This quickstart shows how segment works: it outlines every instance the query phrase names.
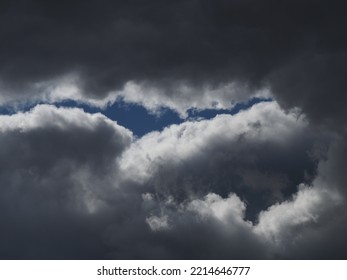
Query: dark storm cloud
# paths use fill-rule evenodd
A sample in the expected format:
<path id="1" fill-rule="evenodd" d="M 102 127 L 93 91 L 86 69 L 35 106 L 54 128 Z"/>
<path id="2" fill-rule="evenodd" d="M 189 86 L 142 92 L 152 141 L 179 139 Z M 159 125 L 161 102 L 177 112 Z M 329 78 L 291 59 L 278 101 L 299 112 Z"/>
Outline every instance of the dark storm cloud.
<path id="1" fill-rule="evenodd" d="M 2 1 L 0 12 L 0 58 L 1 62 L 0 75 L 4 88 L 23 92 L 32 83 L 52 79 L 71 73 L 78 74 L 80 85 L 88 96 L 101 97 L 108 91 L 121 88 L 128 81 L 142 82 L 160 87 L 164 94 L 175 95 L 176 82 L 183 82 L 198 88 L 203 85 L 215 85 L 235 81 L 246 84 L 251 89 L 270 85 L 274 93 L 285 106 L 299 106 L 313 118 L 321 120 L 327 118 L 342 120 L 346 117 L 343 107 L 346 86 L 344 66 L 346 62 L 345 16 L 340 1 L 256 1 L 248 0 L 194 1 L 109 1 L 76 1 L 63 3 L 58 1 Z"/>

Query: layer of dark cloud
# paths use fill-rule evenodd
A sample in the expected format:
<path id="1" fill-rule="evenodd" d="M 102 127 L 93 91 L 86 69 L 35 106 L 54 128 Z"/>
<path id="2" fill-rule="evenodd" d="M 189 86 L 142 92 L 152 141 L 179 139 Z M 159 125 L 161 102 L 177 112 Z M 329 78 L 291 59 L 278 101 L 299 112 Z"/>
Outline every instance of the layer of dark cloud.
<path id="1" fill-rule="evenodd" d="M 58 1 L 2 1 L 0 15 L 1 61 L 0 76 L 4 87 L 14 94 L 28 93 L 28 86 L 36 82 L 42 82 L 72 73 L 80 77 L 79 82 L 86 95 L 100 98 L 111 90 L 122 88 L 126 82 L 133 81 L 159 87 L 163 95 L 168 95 L 175 99 L 177 81 L 201 89 L 203 85 L 215 85 L 236 82 L 247 85 L 249 90 L 269 86 L 284 107 L 299 106 L 313 119 L 322 120 L 342 121 L 346 118 L 344 104 L 346 49 L 345 29 L 346 21 L 340 1 L 290 1 L 280 2 L 271 0 L 259 1 L 223 1 L 156 1 L 76 1 L 65 3 Z"/>

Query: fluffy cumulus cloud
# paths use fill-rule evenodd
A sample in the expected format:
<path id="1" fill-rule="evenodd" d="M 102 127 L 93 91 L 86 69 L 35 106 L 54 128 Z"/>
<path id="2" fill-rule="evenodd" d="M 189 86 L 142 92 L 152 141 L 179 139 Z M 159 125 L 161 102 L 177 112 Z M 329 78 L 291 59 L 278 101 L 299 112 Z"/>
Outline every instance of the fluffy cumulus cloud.
<path id="1" fill-rule="evenodd" d="M 306 130 L 305 121 L 295 111 L 285 114 L 276 103 L 262 103 L 245 112 L 240 113 L 234 116 L 226 115 L 220 115 L 212 120 L 204 120 L 196 122 L 186 122 L 180 125 L 174 125 L 160 132 L 154 132 L 146 135 L 134 143 L 124 154 L 121 161 L 123 171 L 134 180 L 155 186 L 159 193 L 185 197 L 190 194 L 200 193 L 205 194 L 209 191 L 214 190 L 225 195 L 231 191 L 243 193 L 248 199 L 267 204 L 274 200 L 285 197 L 296 189 L 296 185 L 300 183 L 313 172 L 315 163 L 306 151 L 310 149 L 314 132 L 304 134 L 302 130 Z M 263 198 L 257 197 L 257 193 L 262 194 Z"/>
<path id="2" fill-rule="evenodd" d="M 165 1 L 109 0 L 68 2 L 35 0 L 31 1 L 0 1 L 0 183 L 0 258 L 41 259 L 94 259 L 223 258 L 254 259 L 279 258 L 299 259 L 306 258 L 322 259 L 347 258 L 346 165 L 347 161 L 345 93 L 346 38 L 345 34 L 346 18 L 340 1 L 206 0 Z M 170 108 L 182 116 L 181 123 L 137 137 L 125 127 L 99 113 L 88 113 L 80 109 L 45 104 L 69 99 L 105 108 L 108 104 L 120 101 L 139 104 L 152 113 L 160 113 L 163 108 Z M 234 115 L 220 114 L 210 119 L 188 119 L 190 109 L 229 109 L 239 102 L 246 102 L 255 97 L 263 97 L 268 99 Z M 22 110 L 29 104 L 30 111 Z"/>

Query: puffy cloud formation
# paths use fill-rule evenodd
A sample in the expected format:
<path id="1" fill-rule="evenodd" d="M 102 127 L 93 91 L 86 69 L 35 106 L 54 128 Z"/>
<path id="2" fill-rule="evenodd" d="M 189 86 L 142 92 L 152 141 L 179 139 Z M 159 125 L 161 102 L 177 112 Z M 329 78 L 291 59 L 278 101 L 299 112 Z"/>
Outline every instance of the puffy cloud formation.
<path id="1" fill-rule="evenodd" d="M 180 125 L 174 125 L 159 132 L 149 133 L 134 143 L 124 154 L 121 161 L 121 168 L 134 180 L 141 182 L 150 182 L 163 196 L 172 195 L 185 198 L 187 195 L 199 193 L 205 195 L 211 191 L 226 195 L 230 192 L 235 192 L 252 202 L 249 208 L 250 215 L 255 215 L 257 210 L 253 209 L 254 205 L 258 208 L 268 206 L 274 201 L 285 198 L 296 190 L 297 185 L 312 176 L 315 168 L 315 162 L 307 152 L 312 144 L 315 132 L 309 132 L 305 120 L 294 111 L 286 115 L 275 102 L 258 104 L 247 111 L 234 116 L 226 115 L 220 115 L 212 120 L 204 120 L 196 122 L 186 122 Z"/>
<path id="2" fill-rule="evenodd" d="M 315 227 L 320 227 L 322 233 L 327 232 L 327 236 L 338 235 L 338 221 L 343 219 L 344 194 L 340 179 L 333 174 L 340 163 L 341 140 L 331 148 L 326 159 L 315 156 L 318 132 L 309 127 L 304 117 L 295 111 L 285 112 L 274 102 L 258 104 L 234 116 L 220 115 L 210 120 L 190 121 L 168 127 L 162 131 L 150 133 L 136 140 L 131 132 L 100 114 L 88 114 L 79 109 L 57 108 L 51 105 L 38 105 L 29 112 L 0 117 L 1 128 L 0 133 L 1 149 L 0 196 L 2 232 L 1 258 L 94 258 L 269 258 L 326 257 L 325 253 L 314 253 L 312 235 Z M 315 233 L 313 240 L 324 243 L 326 236 Z M 336 213 L 336 221 L 329 222 L 330 213 Z M 301 242 L 309 248 L 304 252 L 299 249 Z M 300 158 L 300 166 L 295 166 Z"/>

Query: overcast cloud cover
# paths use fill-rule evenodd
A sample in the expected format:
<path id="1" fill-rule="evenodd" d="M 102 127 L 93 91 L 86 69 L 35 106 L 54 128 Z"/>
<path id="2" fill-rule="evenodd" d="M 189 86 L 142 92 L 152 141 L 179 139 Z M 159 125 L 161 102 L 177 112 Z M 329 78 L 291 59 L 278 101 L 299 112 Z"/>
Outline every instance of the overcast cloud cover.
<path id="1" fill-rule="evenodd" d="M 0 105 L 13 113 L 0 115 L 0 259 L 7 259 L 277 259 L 347 259 L 347 199 L 346 82 L 346 18 L 340 1 L 209 0 L 91 1 L 16 1 L 0 2 Z M 160 131 L 150 131 L 140 138 L 126 127 L 100 113 L 91 114 L 79 108 L 68 108 L 54 103 L 69 100 L 106 109 L 115 102 L 140 105 L 159 118 L 163 109 L 176 111 L 182 123 L 169 125 Z M 260 98 L 258 103 L 235 114 L 220 114 L 210 119 L 188 117 L 189 110 L 230 109 L 238 103 L 247 102 L 255 97 Z M 29 104 L 32 109 L 23 111 Z"/>

